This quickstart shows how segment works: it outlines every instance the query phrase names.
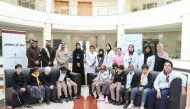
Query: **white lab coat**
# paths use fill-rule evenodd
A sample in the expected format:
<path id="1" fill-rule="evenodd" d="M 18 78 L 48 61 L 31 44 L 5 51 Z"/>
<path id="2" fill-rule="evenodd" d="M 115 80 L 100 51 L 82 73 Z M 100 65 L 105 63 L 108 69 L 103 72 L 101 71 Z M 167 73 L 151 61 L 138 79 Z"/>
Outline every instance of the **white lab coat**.
<path id="1" fill-rule="evenodd" d="M 115 54 L 115 53 L 112 49 L 107 55 L 107 51 L 105 55 L 103 64 L 106 65 L 107 68 L 110 69 L 112 68 L 112 62 L 114 58 Z"/>
<path id="2" fill-rule="evenodd" d="M 148 67 L 149 65 L 149 71 L 153 71 L 155 62 L 155 55 L 151 55 L 153 56 L 148 57 L 147 62 Z M 141 68 L 144 63 L 144 54 L 141 54 L 138 59 L 138 69 L 141 70 Z"/>
<path id="3" fill-rule="evenodd" d="M 85 72 L 88 73 L 95 73 L 96 64 L 96 60 L 97 54 L 95 51 L 92 55 L 92 52 L 90 52 L 86 54 L 86 68 Z M 95 64 L 92 66 L 90 65 Z"/>
<path id="4" fill-rule="evenodd" d="M 131 55 L 130 57 L 128 53 L 125 54 L 124 63 L 125 68 L 129 69 L 128 68 L 129 63 L 131 60 L 131 64 L 135 67 L 133 68 L 137 69 L 138 61 L 138 56 L 136 52 L 134 52 L 132 56 Z"/>

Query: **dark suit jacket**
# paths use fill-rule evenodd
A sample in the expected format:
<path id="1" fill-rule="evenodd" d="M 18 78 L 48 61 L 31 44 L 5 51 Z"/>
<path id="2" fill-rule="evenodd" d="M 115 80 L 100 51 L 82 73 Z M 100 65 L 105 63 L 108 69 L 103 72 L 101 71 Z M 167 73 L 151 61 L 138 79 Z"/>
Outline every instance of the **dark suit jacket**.
<path id="1" fill-rule="evenodd" d="M 18 89 L 26 87 L 26 83 L 25 85 L 26 81 L 25 83 L 25 78 L 23 74 L 21 73 L 20 75 L 16 74 L 16 72 L 12 74 L 13 87 L 14 89 Z"/>
<path id="2" fill-rule="evenodd" d="M 53 85 L 56 86 L 56 82 L 58 81 L 60 76 L 60 72 L 59 72 L 55 74 L 54 73 L 53 80 Z M 69 73 L 72 71 L 68 70 L 67 71 L 66 75 L 64 79 L 65 83 L 67 83 L 67 80 L 66 82 L 67 78 L 70 78 Z M 59 69 L 59 71 L 60 71 L 60 70 Z"/>
<path id="3" fill-rule="evenodd" d="M 138 74 L 134 73 L 133 77 L 132 78 L 131 84 L 131 88 L 137 87 L 139 83 L 139 80 L 138 82 L 139 78 Z"/>
<path id="4" fill-rule="evenodd" d="M 42 63 L 42 67 L 51 66 L 53 66 L 53 62 L 55 58 L 56 52 L 54 48 L 50 48 L 49 50 L 50 58 L 49 58 L 45 49 L 43 47 L 41 50 L 41 57 Z M 50 65 L 48 65 L 48 63 L 50 60 L 52 64 Z"/>
<path id="5" fill-rule="evenodd" d="M 147 79 L 148 77 L 148 84 L 146 85 L 140 85 L 141 78 L 142 72 L 139 76 L 139 81 L 137 82 L 139 82 L 138 86 L 141 87 L 145 88 L 143 89 L 148 88 L 152 88 L 153 84 L 153 77 L 151 73 L 149 73 Z"/>
<path id="6" fill-rule="evenodd" d="M 54 85 L 53 84 L 53 74 L 51 73 L 48 75 L 46 75 L 43 71 L 40 76 L 42 81 L 42 84 L 48 86 Z"/>
<path id="7" fill-rule="evenodd" d="M 122 85 L 125 85 L 126 83 L 126 73 L 124 71 L 123 73 L 119 75 L 116 73 L 114 76 L 114 78 L 113 83 L 120 82 L 121 82 Z"/>

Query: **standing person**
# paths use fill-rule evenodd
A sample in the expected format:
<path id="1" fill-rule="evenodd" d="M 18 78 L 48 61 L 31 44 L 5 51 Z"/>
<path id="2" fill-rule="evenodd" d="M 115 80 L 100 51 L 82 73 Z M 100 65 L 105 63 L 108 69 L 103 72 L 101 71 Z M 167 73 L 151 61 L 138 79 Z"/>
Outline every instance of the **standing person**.
<path id="1" fill-rule="evenodd" d="M 161 58 L 163 58 L 168 60 L 169 58 L 168 53 L 164 51 L 164 47 L 162 43 L 158 43 L 156 47 L 157 53 L 157 55 Z"/>
<path id="2" fill-rule="evenodd" d="M 38 99 L 38 102 L 41 103 L 42 103 L 43 99 L 44 101 L 45 95 L 45 89 L 43 85 L 42 84 L 40 74 L 37 70 L 38 68 L 35 67 L 35 68 L 30 69 L 29 78 L 29 87 L 28 87 L 30 91 L 32 97 Z"/>
<path id="3" fill-rule="evenodd" d="M 112 63 L 112 64 L 123 65 L 124 65 L 124 57 L 125 57 L 122 52 L 122 49 L 121 48 L 117 48 L 117 53 L 114 57 Z"/>
<path id="4" fill-rule="evenodd" d="M 54 66 L 54 62 L 53 64 L 55 57 L 55 53 L 56 55 L 55 49 L 51 47 L 51 40 L 46 40 L 46 46 L 41 49 L 41 53 L 42 67 L 50 66 L 50 67 Z"/>
<path id="5" fill-rule="evenodd" d="M 80 43 L 76 43 L 76 48 L 73 52 L 73 58 L 72 71 L 76 73 L 80 73 L 81 77 L 81 84 L 84 85 L 85 85 L 85 79 L 84 64 L 84 53 L 81 49 L 81 47 Z"/>
<path id="6" fill-rule="evenodd" d="M 110 70 L 111 70 L 112 66 L 112 62 L 115 55 L 115 53 L 112 49 L 111 45 L 110 44 L 106 44 L 106 54 L 105 55 L 103 64 L 106 65 L 107 69 Z"/>
<path id="7" fill-rule="evenodd" d="M 32 39 L 31 44 L 29 48 L 28 47 L 26 53 L 28 60 L 28 68 L 39 67 L 41 67 L 40 56 L 40 48 L 38 46 L 38 41 L 34 39 Z"/>
<path id="8" fill-rule="evenodd" d="M 101 68 L 102 63 L 103 65 L 104 57 L 104 50 L 103 49 L 99 49 L 98 54 L 96 58 L 96 73 L 98 73 L 100 68 Z"/>
<path id="9" fill-rule="evenodd" d="M 145 64 L 149 66 L 149 71 L 153 71 L 155 63 L 155 56 L 152 52 L 152 47 L 150 45 L 146 45 L 144 48 L 144 54 L 142 54 L 139 56 L 138 69 L 141 70 L 143 64 Z"/>
<path id="10" fill-rule="evenodd" d="M 58 102 L 57 99 L 57 90 L 53 83 L 53 74 L 51 72 L 51 67 L 47 66 L 46 68 L 45 66 L 44 72 L 42 72 L 40 76 L 41 76 L 42 83 L 45 88 L 45 96 L 46 102 L 49 106 L 50 103 L 50 100 L 56 103 Z"/>
<path id="11" fill-rule="evenodd" d="M 96 58 L 97 54 L 95 51 L 95 46 L 91 45 L 90 47 L 90 51 L 91 52 L 87 53 L 86 58 L 86 65 L 87 63 L 86 67 L 86 71 L 84 72 L 89 73 L 95 73 L 96 64 L 95 66 L 96 62 Z"/>
<path id="12" fill-rule="evenodd" d="M 111 103 L 114 105 L 118 104 L 120 100 L 120 89 L 125 86 L 126 82 L 126 75 L 124 71 L 124 66 L 123 65 L 119 65 L 117 69 L 117 73 L 114 75 L 114 79 L 111 85 L 110 84 L 111 98 L 110 104 Z"/>
<path id="13" fill-rule="evenodd" d="M 19 97 L 18 99 L 21 99 L 19 100 L 21 104 L 24 104 L 24 107 L 31 108 L 33 108 L 27 103 L 29 103 L 28 99 L 25 98 L 28 98 L 28 94 L 29 94 L 28 90 L 27 90 L 25 82 L 26 82 L 25 79 L 24 75 L 22 73 L 22 66 L 21 64 L 17 64 L 15 67 L 15 71 L 12 75 L 13 84 L 13 88 L 17 93 Z"/>
<path id="14" fill-rule="evenodd" d="M 154 82 L 154 88 L 151 89 L 148 95 L 148 109 L 155 109 L 154 103 L 155 105 L 155 98 L 160 99 L 160 109 L 168 109 L 168 105 L 169 99 L 168 100 L 169 95 L 171 82 L 176 78 L 180 78 L 182 80 L 181 89 L 181 94 L 184 95 L 186 94 L 186 88 L 185 90 L 187 79 L 187 78 L 179 73 L 175 73 L 173 70 L 173 63 L 170 61 L 166 61 L 164 64 L 164 68 L 162 72 L 160 73 L 159 73 Z"/>
<path id="15" fill-rule="evenodd" d="M 67 43 L 63 42 L 59 45 L 59 47 L 56 52 L 56 54 L 57 66 L 64 66 L 68 68 L 69 53 L 69 51 L 66 47 L 66 44 Z"/>
<path id="16" fill-rule="evenodd" d="M 142 72 L 139 77 L 140 77 L 138 81 L 138 83 L 139 83 L 137 87 L 133 88 L 131 92 L 131 102 L 129 106 L 126 108 L 133 109 L 134 107 L 134 100 L 137 94 L 138 93 L 142 93 L 142 99 L 140 109 L 144 109 L 144 106 L 147 99 L 148 94 L 151 89 L 153 85 L 153 79 L 152 75 L 149 71 L 149 69 L 148 65 L 144 64 L 142 67 Z"/>
<path id="17" fill-rule="evenodd" d="M 156 52 L 155 56 L 155 60 L 154 71 L 162 71 L 163 70 L 165 61 L 167 61 L 169 57 L 167 53 L 164 51 L 163 44 L 159 43 L 158 43 L 156 47 L 157 54 Z"/>
<path id="18" fill-rule="evenodd" d="M 129 44 L 128 48 L 128 52 L 126 54 L 125 52 L 124 64 L 125 68 L 128 68 L 130 62 L 134 67 L 136 69 L 137 69 L 138 61 L 138 56 L 136 52 L 135 51 L 134 45 L 133 44 Z"/>

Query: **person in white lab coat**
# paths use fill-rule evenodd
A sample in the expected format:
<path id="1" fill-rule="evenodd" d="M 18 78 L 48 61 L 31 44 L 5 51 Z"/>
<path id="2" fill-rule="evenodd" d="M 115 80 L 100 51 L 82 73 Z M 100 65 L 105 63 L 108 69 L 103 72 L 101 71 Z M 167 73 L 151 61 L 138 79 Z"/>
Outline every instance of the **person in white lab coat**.
<path id="1" fill-rule="evenodd" d="M 135 51 L 134 45 L 133 44 L 129 44 L 128 48 L 128 52 L 125 53 L 124 64 L 125 68 L 128 68 L 130 62 L 134 67 L 134 69 L 137 69 L 138 61 L 138 56 L 136 52 Z"/>
<path id="2" fill-rule="evenodd" d="M 107 70 L 111 70 L 112 66 L 112 62 L 115 55 L 115 53 L 112 49 L 110 44 L 106 44 L 106 51 L 103 64 L 107 66 L 106 67 L 109 69 Z"/>
<path id="3" fill-rule="evenodd" d="M 149 66 L 149 70 L 152 71 L 153 71 L 155 62 L 155 56 L 152 52 L 152 47 L 150 45 L 146 45 L 144 48 L 144 54 L 141 54 L 139 57 L 138 64 L 138 68 L 140 71 L 143 64 L 147 64 Z"/>
<path id="4" fill-rule="evenodd" d="M 88 54 L 87 52 L 86 59 L 86 73 L 95 73 L 96 64 L 96 60 L 97 54 L 95 51 L 95 46 L 91 45 L 90 48 L 90 50 Z"/>

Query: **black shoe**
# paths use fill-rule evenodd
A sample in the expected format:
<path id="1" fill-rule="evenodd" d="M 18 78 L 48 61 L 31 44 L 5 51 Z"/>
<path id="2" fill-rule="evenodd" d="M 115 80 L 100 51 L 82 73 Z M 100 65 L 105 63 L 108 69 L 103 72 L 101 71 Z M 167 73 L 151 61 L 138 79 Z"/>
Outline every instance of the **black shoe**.
<path id="1" fill-rule="evenodd" d="M 127 108 L 129 104 L 127 104 L 125 103 L 123 107 L 124 109 L 128 109 Z"/>
<path id="2" fill-rule="evenodd" d="M 68 99 L 71 101 L 73 101 L 73 98 L 71 97 Z"/>
<path id="3" fill-rule="evenodd" d="M 119 102 L 115 100 L 112 104 L 115 105 L 118 103 L 119 103 Z"/>
<path id="4" fill-rule="evenodd" d="M 69 102 L 70 98 L 69 100 L 69 97 L 66 97 L 65 100 L 67 102 Z"/>
<path id="5" fill-rule="evenodd" d="M 47 105 L 50 105 L 50 101 L 48 99 L 46 102 Z"/>
<path id="6" fill-rule="evenodd" d="M 111 104 L 116 100 L 114 100 L 110 99 L 109 102 Z"/>
<path id="7" fill-rule="evenodd" d="M 52 100 L 52 102 L 57 103 L 59 102 L 56 100 Z"/>
<path id="8" fill-rule="evenodd" d="M 58 102 L 59 103 L 63 103 L 61 99 L 59 97 Z"/>
<path id="9" fill-rule="evenodd" d="M 27 104 L 25 105 L 24 106 L 24 107 L 29 108 L 33 108 L 31 105 Z"/>
<path id="10" fill-rule="evenodd" d="M 121 102 L 119 102 L 114 105 L 119 105 L 117 106 L 122 105 L 125 103 Z"/>

